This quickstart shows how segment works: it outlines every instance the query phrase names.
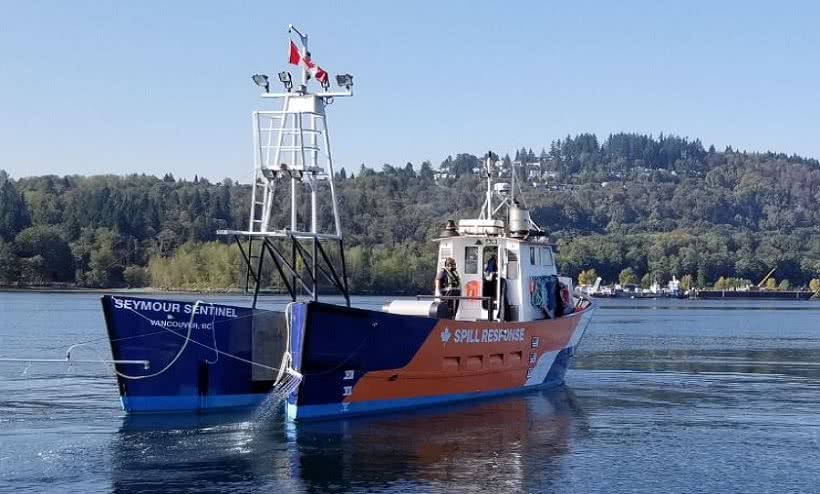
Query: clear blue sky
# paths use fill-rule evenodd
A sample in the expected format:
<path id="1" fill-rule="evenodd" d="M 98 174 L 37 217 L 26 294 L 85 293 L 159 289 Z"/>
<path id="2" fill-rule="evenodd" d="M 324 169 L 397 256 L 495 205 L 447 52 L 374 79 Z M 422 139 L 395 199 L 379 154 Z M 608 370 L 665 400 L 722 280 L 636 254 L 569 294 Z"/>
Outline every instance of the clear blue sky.
<path id="1" fill-rule="evenodd" d="M 16 177 L 43 174 L 147 173 L 248 179 L 252 169 L 250 113 L 261 102 L 249 76 L 257 72 L 274 73 L 286 67 L 287 24 L 292 22 L 310 35 L 313 58 L 332 74 L 349 72 L 355 75 L 356 97 L 333 104 L 329 121 L 337 163 L 355 171 L 363 162 L 373 167 L 430 160 L 436 165 L 449 154 L 493 150 L 504 154 L 526 145 L 537 152 L 555 138 L 590 130 L 603 137 L 612 132 L 671 133 L 703 139 L 704 143 L 750 150 L 775 150 L 820 158 L 820 6 L 815 2 L 608 2 L 391 2 L 281 2 L 0 0 L 0 166 Z"/>

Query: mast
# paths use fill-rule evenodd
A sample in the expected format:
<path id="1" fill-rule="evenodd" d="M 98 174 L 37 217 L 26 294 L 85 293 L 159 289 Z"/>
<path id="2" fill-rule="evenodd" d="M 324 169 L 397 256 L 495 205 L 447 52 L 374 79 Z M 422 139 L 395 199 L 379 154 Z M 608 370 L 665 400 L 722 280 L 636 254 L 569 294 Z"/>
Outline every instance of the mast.
<path id="1" fill-rule="evenodd" d="M 515 196 L 516 178 L 515 161 L 511 161 L 511 185 L 510 200 L 511 204 L 515 205 Z"/>
<path id="2" fill-rule="evenodd" d="M 295 178 L 291 177 L 291 230 L 295 231 L 298 230 L 298 190 Z M 309 58 L 308 45 L 308 36 L 302 33 L 290 23 L 288 33 L 294 32 L 300 37 L 300 54 L 302 59 Z M 315 189 L 311 186 L 311 232 L 316 233 L 315 224 L 316 226 L 316 200 Z M 301 66 L 301 83 L 298 92 L 305 94 L 307 91 L 307 84 L 310 76 L 305 66 Z M 301 132 L 301 120 L 299 129 Z"/>
<path id="3" fill-rule="evenodd" d="M 248 269 L 248 280 L 254 279 L 254 308 L 260 288 L 262 269 L 265 257 L 269 257 L 294 302 L 299 291 L 307 292 L 314 300 L 318 300 L 318 282 L 321 277 L 329 281 L 345 298 L 350 305 L 343 249 L 343 240 L 333 179 L 334 171 L 326 118 L 326 106 L 336 98 L 352 96 L 353 77 L 348 74 L 336 75 L 336 81 L 341 90 L 331 92 L 329 75 L 312 61 L 308 47 L 308 36 L 289 24 L 288 32 L 298 34 L 298 44 L 291 39 L 289 63 L 298 65 L 301 73 L 300 84 L 294 89 L 290 71 L 278 72 L 278 80 L 283 84 L 285 92 L 270 92 L 268 75 L 254 74 L 253 81 L 264 89 L 261 98 L 281 100 L 280 110 L 261 110 L 253 112 L 254 176 L 248 230 L 219 230 L 216 234 L 233 236 L 239 246 Z M 341 273 L 337 272 L 338 263 L 332 263 L 321 243 L 327 241 L 337 242 L 341 258 Z M 328 192 L 333 214 L 332 221 L 323 221 L 319 212 L 319 196 Z M 306 192 L 310 193 L 310 218 L 300 224 L 299 197 Z M 289 221 L 285 224 L 276 224 L 277 213 L 289 205 Z M 321 89 L 315 92 L 309 90 L 310 79 L 320 82 Z M 277 189 L 290 197 L 288 203 L 275 198 Z M 253 254 L 253 241 L 261 243 L 258 256 Z M 249 238 L 247 255 L 239 238 Z"/>
<path id="4" fill-rule="evenodd" d="M 487 175 L 487 182 L 486 203 L 487 219 L 491 219 L 493 214 L 492 205 L 492 172 L 491 167 L 492 153 L 488 151 L 486 163 Z"/>

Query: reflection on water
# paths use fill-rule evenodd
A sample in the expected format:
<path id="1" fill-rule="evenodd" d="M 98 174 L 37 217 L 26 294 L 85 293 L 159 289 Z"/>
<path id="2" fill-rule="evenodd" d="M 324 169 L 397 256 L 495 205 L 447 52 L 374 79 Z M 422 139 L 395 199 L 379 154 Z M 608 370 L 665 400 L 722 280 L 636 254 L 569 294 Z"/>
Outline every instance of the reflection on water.
<path id="1" fill-rule="evenodd" d="M 217 491 L 248 492 L 256 486 L 268 484 L 279 479 L 288 480 L 287 447 L 270 439 L 269 423 L 259 423 L 253 413 L 236 414 L 210 414 L 198 416 L 148 416 L 124 418 L 122 426 L 112 439 L 111 446 L 112 459 L 111 492 L 202 492 Z"/>
<path id="2" fill-rule="evenodd" d="M 739 301 L 607 300 L 590 325 L 566 388 L 449 407 L 347 420 L 285 425 L 280 404 L 271 403 L 250 414 L 125 417 L 118 405 L 116 384 L 110 370 L 100 365 L 87 366 L 0 364 L 0 491 L 5 492 L 425 492 L 775 492 L 815 492 L 820 473 L 820 304 L 808 302 Z M 0 356 L 61 357 L 68 344 L 97 339 L 99 351 L 108 351 L 97 295 L 0 294 Z M 382 299 L 360 299 L 359 305 L 380 306 Z M 270 296 L 263 303 L 272 308 L 284 301 Z"/>
<path id="3" fill-rule="evenodd" d="M 317 492 L 329 491 L 332 486 L 368 491 L 388 487 L 407 490 L 413 487 L 427 492 L 499 490 L 526 491 L 533 485 L 541 485 L 540 478 L 545 473 L 561 469 L 561 458 L 571 452 L 570 436 L 575 421 L 584 420 L 571 393 L 566 388 L 527 396 L 517 396 L 490 402 L 379 418 L 297 425 L 289 432 L 298 447 L 297 477 L 308 479 Z"/>
<path id="4" fill-rule="evenodd" d="M 376 491 L 381 490 L 440 492 L 477 492 L 488 488 L 524 491 L 543 485 L 546 478 L 560 478 L 563 457 L 572 452 L 570 436 L 585 420 L 571 392 L 565 388 L 502 399 L 385 416 L 362 417 L 354 419 L 285 425 L 277 412 L 260 421 L 258 414 L 187 417 L 128 417 L 113 441 L 112 487 L 115 492 L 134 492 L 159 488 L 198 491 L 205 488 L 238 490 L 261 485 L 310 492 Z"/>

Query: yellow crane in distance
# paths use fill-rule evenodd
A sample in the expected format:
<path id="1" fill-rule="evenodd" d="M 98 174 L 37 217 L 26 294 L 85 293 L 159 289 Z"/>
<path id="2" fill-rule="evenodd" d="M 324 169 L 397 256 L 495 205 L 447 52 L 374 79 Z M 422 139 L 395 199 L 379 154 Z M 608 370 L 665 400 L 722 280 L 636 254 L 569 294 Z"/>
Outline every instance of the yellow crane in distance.
<path id="1" fill-rule="evenodd" d="M 764 284 L 775 271 L 777 267 L 776 265 L 756 286 L 758 288 L 762 288 Z"/>

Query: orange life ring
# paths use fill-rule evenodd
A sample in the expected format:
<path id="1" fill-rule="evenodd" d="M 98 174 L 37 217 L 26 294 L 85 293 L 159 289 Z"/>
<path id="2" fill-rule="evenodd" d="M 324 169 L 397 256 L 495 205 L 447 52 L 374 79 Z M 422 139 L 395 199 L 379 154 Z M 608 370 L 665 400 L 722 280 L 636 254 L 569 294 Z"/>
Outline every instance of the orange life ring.
<path id="1" fill-rule="evenodd" d="M 478 281 L 473 280 L 465 284 L 465 296 L 470 297 L 479 297 L 481 293 L 480 284 Z"/>

